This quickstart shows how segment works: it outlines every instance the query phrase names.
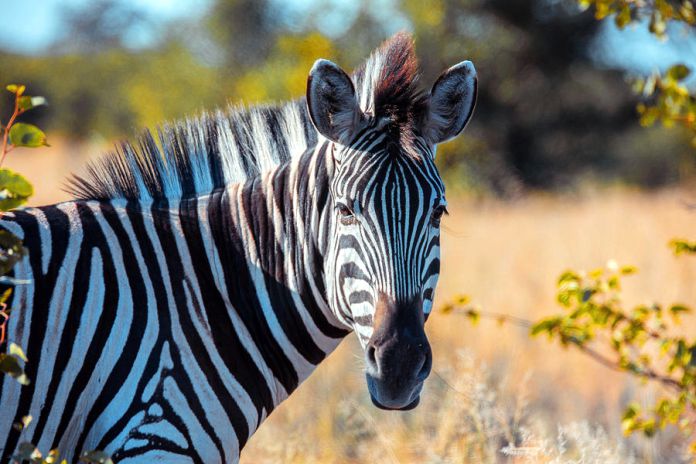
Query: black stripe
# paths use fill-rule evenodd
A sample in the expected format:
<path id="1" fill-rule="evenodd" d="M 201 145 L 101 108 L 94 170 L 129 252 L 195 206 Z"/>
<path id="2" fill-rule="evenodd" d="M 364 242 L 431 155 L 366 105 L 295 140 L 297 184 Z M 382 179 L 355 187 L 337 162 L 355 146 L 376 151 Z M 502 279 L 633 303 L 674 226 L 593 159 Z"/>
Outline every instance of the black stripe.
<path id="1" fill-rule="evenodd" d="M 181 226 L 201 295 L 203 307 L 198 304 L 197 295 L 187 277 L 186 283 L 190 290 L 194 313 L 201 319 L 207 318 L 211 329 L 211 336 L 218 353 L 227 355 L 221 356 L 234 375 L 239 371 L 238 360 L 230 359 L 228 344 L 231 337 L 237 338 L 235 333 L 221 335 L 217 329 L 218 324 L 228 320 L 227 309 L 220 293 L 216 286 L 206 252 L 206 245 L 201 234 L 197 200 L 193 199 L 180 203 Z M 183 311 L 180 316 L 182 326 L 192 327 L 186 335 L 192 350 L 197 356 L 197 360 L 209 384 L 214 391 L 225 409 L 237 436 L 243 445 L 250 433 L 245 417 L 234 399 L 227 390 L 216 368 L 196 330 L 189 312 Z M 211 198 L 219 198 L 219 194 Z M 228 455 L 227 460 L 232 459 Z"/>

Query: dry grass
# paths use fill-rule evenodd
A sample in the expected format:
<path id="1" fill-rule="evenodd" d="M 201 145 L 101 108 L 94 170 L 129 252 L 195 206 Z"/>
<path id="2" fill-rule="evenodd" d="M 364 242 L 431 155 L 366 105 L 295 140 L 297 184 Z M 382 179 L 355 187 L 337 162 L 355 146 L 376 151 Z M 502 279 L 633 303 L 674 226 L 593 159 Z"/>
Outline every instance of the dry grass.
<path id="1" fill-rule="evenodd" d="M 385 413 L 370 406 L 360 366 L 359 349 L 352 336 L 318 370 L 262 427 L 244 451 L 242 462 L 417 462 L 448 463 L 481 462 L 628 463 L 634 453 L 638 462 L 671 463 L 679 459 L 674 433 L 664 434 L 651 442 L 640 440 L 623 441 L 620 431 L 620 411 L 628 399 L 650 400 L 656 390 L 643 387 L 571 351 L 561 350 L 543 339 L 530 340 L 523 330 L 485 321 L 475 328 L 460 316 L 434 313 L 427 325 L 435 356 L 434 370 L 418 410 L 407 413 Z M 626 304 L 650 301 L 696 303 L 696 259 L 673 257 L 665 244 L 674 236 L 695 237 L 696 215 L 682 204 L 695 196 L 683 190 L 648 193 L 614 190 L 584 194 L 579 197 L 534 197 L 508 204 L 492 200 L 450 199 L 451 216 L 444 220 L 442 279 L 438 291 L 439 300 L 464 292 L 485 309 L 534 318 L 560 311 L 555 302 L 555 280 L 565 268 L 596 268 L 611 260 L 638 266 L 641 272 L 625 281 Z"/>
<path id="2" fill-rule="evenodd" d="M 460 316 L 434 314 L 427 325 L 434 352 L 434 373 L 428 381 L 421 406 L 410 413 L 385 413 L 369 405 L 357 344 L 352 335 L 271 418 L 251 440 L 242 457 L 242 463 L 287 462 L 335 462 L 440 463 L 479 462 L 628 463 L 633 453 L 639 462 L 676 462 L 674 434 L 664 434 L 651 442 L 640 440 L 623 441 L 619 431 L 620 408 L 631 398 L 650 400 L 656 391 L 636 384 L 570 351 L 561 351 L 545 340 L 530 340 L 522 330 L 485 321 L 475 328 Z M 595 268 L 611 260 L 640 267 L 640 273 L 626 281 L 625 292 L 627 304 L 648 301 L 696 303 L 696 258 L 674 258 L 665 245 L 673 236 L 696 238 L 696 213 L 684 207 L 696 194 L 682 190 L 643 193 L 615 189 L 574 196 L 551 197 L 535 196 L 511 203 L 463 198 L 449 198 L 451 216 L 444 220 L 442 279 L 438 291 L 439 301 L 464 292 L 485 309 L 533 318 L 559 311 L 554 301 L 556 277 L 567 268 Z M 98 145 L 87 148 L 53 140 L 53 149 L 12 153 L 7 163 L 35 182 L 37 192 L 32 204 L 45 204 L 68 198 L 57 190 L 68 172 L 80 169 L 88 153 L 99 152 Z"/>

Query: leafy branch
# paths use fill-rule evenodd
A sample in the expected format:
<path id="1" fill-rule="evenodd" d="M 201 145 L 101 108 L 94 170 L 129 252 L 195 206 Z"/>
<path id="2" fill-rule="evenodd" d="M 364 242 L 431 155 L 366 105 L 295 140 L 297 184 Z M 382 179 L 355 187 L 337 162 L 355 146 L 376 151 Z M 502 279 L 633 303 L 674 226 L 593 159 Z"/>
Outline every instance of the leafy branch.
<path id="1" fill-rule="evenodd" d="M 669 68 L 663 76 L 656 72 L 646 78 L 639 78 L 634 80 L 633 85 L 634 90 L 646 99 L 646 103 L 639 103 L 637 107 L 641 125 L 648 127 L 659 121 L 666 127 L 672 127 L 679 124 L 693 134 L 692 144 L 696 149 L 696 97 L 683 82 L 690 74 L 690 68 L 680 63 Z"/>
<path id="2" fill-rule="evenodd" d="M 696 149 L 696 94 L 683 83 L 691 71 L 685 64 L 676 64 L 668 69 L 663 75 L 658 72 L 644 78 L 634 79 L 633 85 L 634 91 L 642 96 L 646 101 L 637 105 L 641 125 L 650 126 L 659 121 L 666 127 L 681 126 L 692 134 L 692 144 Z M 671 22 L 681 23 L 689 27 L 696 27 L 696 9 L 692 0 L 577 0 L 582 9 L 594 8 L 595 18 L 600 21 L 614 14 L 615 25 L 621 30 L 630 24 L 647 20 L 649 31 L 660 39 L 667 40 L 667 25 Z"/>
<path id="3" fill-rule="evenodd" d="M 607 267 L 589 272 L 567 271 L 560 276 L 558 283 L 557 302 L 565 309 L 562 313 L 534 321 L 501 313 L 483 311 L 469 304 L 468 297 L 461 297 L 443 306 L 442 311 L 446 313 L 461 313 L 476 324 L 481 318 L 493 319 L 500 324 L 508 323 L 527 329 L 532 337 L 543 335 L 565 347 L 573 347 L 606 367 L 648 381 L 654 381 L 665 387 L 666 395 L 658 400 L 648 411 L 643 411 L 637 403 L 629 404 L 623 413 L 622 426 L 626 433 L 641 431 L 649 436 L 669 424 L 677 425 L 691 439 L 690 450 L 696 456 L 696 339 L 673 335 L 673 329 L 681 324 L 681 315 L 692 313 L 692 309 L 682 304 L 662 305 L 639 305 L 629 310 L 623 307 L 620 297 L 621 279 L 635 273 L 636 269 L 630 266 L 619 267 L 611 261 Z"/>
<path id="4" fill-rule="evenodd" d="M 696 25 L 696 11 L 692 0 L 578 0 L 579 6 L 585 10 L 593 6 L 596 20 L 602 20 L 614 14 L 614 23 L 621 29 L 636 21 L 649 20 L 648 25 L 649 31 L 661 38 L 665 37 L 667 25 L 670 21 L 680 22 L 690 25 Z"/>
<path id="5" fill-rule="evenodd" d="M 18 147 L 34 148 L 44 146 L 48 146 L 44 132 L 32 124 L 17 122 L 17 118 L 27 111 L 47 103 L 44 97 L 25 95 L 26 86 L 13 84 L 5 88 L 14 95 L 14 109 L 6 125 L 0 125 L 2 132 L 2 144 L 0 148 L 0 213 L 23 205 L 33 193 L 33 187 L 29 181 L 19 174 L 8 169 L 1 167 L 8 153 Z M 3 283 L 14 283 L 5 276 L 27 254 L 20 239 L 13 234 L 6 230 L 0 230 L 0 277 Z M 25 385 L 30 383 L 21 366 L 21 362 L 27 362 L 26 357 L 20 347 L 14 344 L 10 344 L 9 353 L 0 353 L 0 371 L 13 377 Z M 6 304 L 13 289 L 8 289 L 0 297 L 0 348 L 6 343 L 7 327 L 11 310 Z"/>

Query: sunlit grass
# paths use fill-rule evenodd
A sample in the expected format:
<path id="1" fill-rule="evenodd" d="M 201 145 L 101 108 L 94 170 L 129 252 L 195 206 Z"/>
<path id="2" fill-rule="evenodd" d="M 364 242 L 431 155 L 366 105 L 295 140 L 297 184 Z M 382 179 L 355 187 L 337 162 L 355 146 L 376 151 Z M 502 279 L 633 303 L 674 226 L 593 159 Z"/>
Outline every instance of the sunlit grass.
<path id="1" fill-rule="evenodd" d="M 542 339 L 529 339 L 524 330 L 483 320 L 476 328 L 461 316 L 434 313 L 427 325 L 434 352 L 434 371 L 429 380 L 420 407 L 409 413 L 382 412 L 370 405 L 361 370 L 354 357 L 360 350 L 352 335 L 297 392 L 270 417 L 243 452 L 242 463 L 273 462 L 528 463 L 630 463 L 633 455 L 637 462 L 668 463 L 679 462 L 679 439 L 671 429 L 651 441 L 638 438 L 624 439 L 620 430 L 620 410 L 632 397 L 649 403 L 657 391 L 651 386 L 644 387 L 570 350 L 563 350 Z M 451 215 L 444 221 L 442 278 L 438 291 L 439 302 L 455 294 L 466 293 L 483 308 L 533 319 L 560 311 L 555 302 L 556 279 L 565 268 L 585 269 L 603 266 L 609 259 L 638 266 L 640 273 L 624 282 L 626 304 L 650 301 L 694 303 L 696 299 L 696 259 L 673 257 L 666 244 L 673 236 L 692 237 L 696 234 L 696 214 L 683 205 L 695 196 L 683 190 L 643 193 L 614 189 L 575 196 L 536 196 L 510 203 L 491 200 L 449 199 Z"/>

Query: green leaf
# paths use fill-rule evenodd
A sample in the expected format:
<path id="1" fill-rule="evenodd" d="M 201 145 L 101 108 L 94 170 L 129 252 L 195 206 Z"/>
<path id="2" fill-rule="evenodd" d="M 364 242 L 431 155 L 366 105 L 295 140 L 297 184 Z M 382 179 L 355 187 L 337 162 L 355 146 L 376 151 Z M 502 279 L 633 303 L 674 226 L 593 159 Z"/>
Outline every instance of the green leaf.
<path id="1" fill-rule="evenodd" d="M 6 190 L 17 196 L 28 197 L 34 194 L 32 184 L 25 178 L 21 175 L 9 169 L 5 168 L 0 170 L 0 190 Z"/>
<path id="2" fill-rule="evenodd" d="M 25 178 L 21 175 L 9 169 L 4 168 L 0 170 L 0 194 L 0 211 L 6 211 L 18 207 L 25 203 L 30 196 L 34 193 L 32 184 Z"/>
<path id="3" fill-rule="evenodd" d="M 682 64 L 678 64 L 671 67 L 667 70 L 666 75 L 670 78 L 674 79 L 675 81 L 679 81 L 684 79 L 690 75 L 690 69 L 686 65 Z"/>
<path id="4" fill-rule="evenodd" d="M 16 357 L 2 353 L 0 353 L 0 371 L 13 377 L 16 377 L 22 374 L 23 371 Z"/>
<path id="5" fill-rule="evenodd" d="M 20 384 L 25 385 L 29 385 L 29 380 L 26 376 L 22 368 L 19 363 L 19 359 L 12 355 L 8 355 L 0 352 L 0 371 L 16 379 Z"/>
<path id="6" fill-rule="evenodd" d="M 622 266 L 620 269 L 620 273 L 623 275 L 631 275 L 637 273 L 638 271 L 637 267 L 629 265 L 625 265 L 627 266 Z"/>
<path id="7" fill-rule="evenodd" d="M 21 422 L 15 423 L 14 422 L 13 427 L 17 430 L 21 432 L 23 430 L 31 423 L 32 419 L 33 419 L 31 415 L 27 415 L 22 417 Z"/>
<path id="8" fill-rule="evenodd" d="M 18 100 L 18 107 L 23 110 L 28 110 L 34 108 L 38 106 L 46 105 L 47 103 L 46 99 L 41 96 L 21 96 Z"/>
<path id="9" fill-rule="evenodd" d="M 669 310 L 672 315 L 677 315 L 681 313 L 690 313 L 691 309 L 688 307 L 684 305 L 679 304 L 675 304 L 670 307 Z"/>
<path id="10" fill-rule="evenodd" d="M 696 254 L 696 242 L 691 242 L 687 240 L 679 239 L 674 239 L 669 242 L 669 246 L 673 248 L 675 255 L 680 256 L 678 255 L 685 254 Z"/>
<path id="11" fill-rule="evenodd" d="M 662 15 L 658 10 L 654 10 L 651 15 L 649 26 L 649 31 L 661 38 L 664 34 L 666 29 L 666 23 Z"/>
<path id="12" fill-rule="evenodd" d="M 474 325 L 476 325 L 480 319 L 480 312 L 474 309 L 468 309 L 465 313 L 466 317 L 470 319 L 471 323 Z"/>
<path id="13" fill-rule="evenodd" d="M 20 239 L 10 232 L 5 230 L 0 230 L 0 275 L 5 275 L 13 268 L 15 264 L 25 256 L 26 252 Z M 3 298 L 5 298 L 5 294 L 3 294 Z"/>
<path id="14" fill-rule="evenodd" d="M 10 343 L 10 346 L 9 353 L 16 356 L 25 362 L 29 361 L 28 360 L 26 356 L 21 347 L 14 343 Z"/>
<path id="15" fill-rule="evenodd" d="M 19 96 L 21 96 L 25 90 L 27 88 L 23 85 L 19 84 L 11 84 L 6 86 L 6 89 L 10 92 Z"/>
<path id="16" fill-rule="evenodd" d="M 615 19 L 615 23 L 618 28 L 622 29 L 631 22 L 631 13 L 629 5 L 624 5 L 621 10 L 621 11 L 616 14 Z"/>
<path id="17" fill-rule="evenodd" d="M 5 304 L 8 300 L 11 295 L 12 291 L 12 288 L 7 288 L 0 296 L 0 305 Z M 21 247 L 21 243 L 20 241 L 20 245 Z"/>
<path id="18" fill-rule="evenodd" d="M 561 318 L 556 316 L 543 319 L 532 326 L 531 331 L 531 335 L 534 336 L 538 335 L 539 333 L 546 332 L 551 336 L 553 330 L 557 328 L 561 323 Z"/>
<path id="19" fill-rule="evenodd" d="M 34 148 L 44 146 L 49 146 L 47 142 L 45 133 L 35 126 L 31 124 L 23 123 L 15 123 L 10 129 L 9 135 L 10 141 L 14 146 L 21 147 L 27 147 Z"/>

